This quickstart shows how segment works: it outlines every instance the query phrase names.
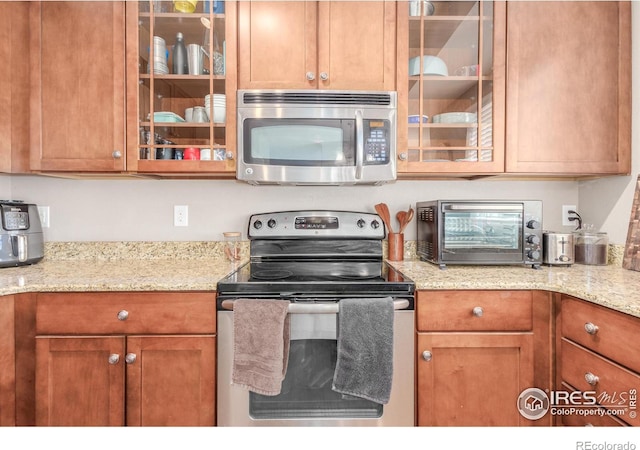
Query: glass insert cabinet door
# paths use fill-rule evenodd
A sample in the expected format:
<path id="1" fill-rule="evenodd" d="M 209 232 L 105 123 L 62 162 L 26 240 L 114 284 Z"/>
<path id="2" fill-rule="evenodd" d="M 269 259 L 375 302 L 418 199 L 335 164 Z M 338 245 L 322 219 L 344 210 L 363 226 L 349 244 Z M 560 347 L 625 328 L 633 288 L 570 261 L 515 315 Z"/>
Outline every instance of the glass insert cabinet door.
<path id="1" fill-rule="evenodd" d="M 235 79 L 234 58 L 228 59 L 227 40 L 227 22 L 234 10 L 225 11 L 226 2 L 209 0 L 197 1 L 170 1 L 147 0 L 132 3 L 137 9 L 138 26 L 137 33 L 138 74 L 137 103 L 139 136 L 136 162 L 138 171 L 197 172 L 217 172 L 234 169 L 229 152 L 234 143 L 233 118 L 235 100 L 227 95 L 228 91 L 235 92 L 235 83 L 231 80 Z"/>
<path id="2" fill-rule="evenodd" d="M 504 111 L 504 42 L 505 2 L 483 1 L 439 1 L 409 0 L 406 5 L 408 53 L 398 52 L 407 58 L 398 65 L 407 67 L 406 128 L 406 145 L 399 149 L 399 170 L 409 172 L 491 173 L 504 171 L 503 115 Z"/>

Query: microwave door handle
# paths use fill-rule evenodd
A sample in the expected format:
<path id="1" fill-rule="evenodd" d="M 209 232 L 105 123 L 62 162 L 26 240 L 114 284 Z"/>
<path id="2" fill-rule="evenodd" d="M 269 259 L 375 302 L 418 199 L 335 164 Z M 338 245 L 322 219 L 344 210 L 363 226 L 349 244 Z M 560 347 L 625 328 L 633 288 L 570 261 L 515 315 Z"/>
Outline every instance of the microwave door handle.
<path id="1" fill-rule="evenodd" d="M 364 141 L 363 116 L 361 110 L 356 110 L 355 114 L 356 118 L 356 169 L 355 178 L 359 181 L 362 177 L 362 173 L 364 157 Z"/>

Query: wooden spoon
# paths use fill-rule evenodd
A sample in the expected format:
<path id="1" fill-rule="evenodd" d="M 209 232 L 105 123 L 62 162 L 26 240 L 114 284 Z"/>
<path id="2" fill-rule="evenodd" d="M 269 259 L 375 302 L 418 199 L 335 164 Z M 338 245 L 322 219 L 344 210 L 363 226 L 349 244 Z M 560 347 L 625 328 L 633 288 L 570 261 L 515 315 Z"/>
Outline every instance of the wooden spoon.
<path id="1" fill-rule="evenodd" d="M 383 221 L 385 225 L 387 228 L 388 232 L 392 233 L 390 214 L 388 207 L 385 203 L 380 203 L 375 205 L 375 209 Z"/>
<path id="2" fill-rule="evenodd" d="M 406 227 L 407 212 L 403 211 L 399 211 L 396 215 L 396 217 L 399 223 L 399 233 L 403 232 L 405 225 Z"/>
<path id="3" fill-rule="evenodd" d="M 399 233 L 403 233 L 406 226 L 410 223 L 414 216 L 414 211 L 412 207 L 410 207 L 408 211 L 405 214 L 404 222 L 401 226 Z M 397 213 L 400 214 L 400 213 L 401 212 Z"/>

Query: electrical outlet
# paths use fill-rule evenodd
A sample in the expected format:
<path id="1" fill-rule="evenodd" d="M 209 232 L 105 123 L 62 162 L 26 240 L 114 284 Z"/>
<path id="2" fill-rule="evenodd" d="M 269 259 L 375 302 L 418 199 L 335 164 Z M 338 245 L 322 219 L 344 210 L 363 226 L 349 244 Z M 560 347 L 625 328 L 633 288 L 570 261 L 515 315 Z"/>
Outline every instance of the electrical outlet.
<path id="1" fill-rule="evenodd" d="M 188 227 L 188 205 L 174 205 L 174 226 L 179 227 Z"/>
<path id="2" fill-rule="evenodd" d="M 37 207 L 42 229 L 43 228 L 49 228 L 50 226 L 50 210 L 49 206 L 39 206 Z"/>
<path id="3" fill-rule="evenodd" d="M 569 211 L 576 211 L 576 205 L 562 205 L 562 225 L 565 226 L 574 226 L 577 224 L 572 221 L 569 220 L 569 217 L 576 217 L 572 214 L 569 214 Z"/>

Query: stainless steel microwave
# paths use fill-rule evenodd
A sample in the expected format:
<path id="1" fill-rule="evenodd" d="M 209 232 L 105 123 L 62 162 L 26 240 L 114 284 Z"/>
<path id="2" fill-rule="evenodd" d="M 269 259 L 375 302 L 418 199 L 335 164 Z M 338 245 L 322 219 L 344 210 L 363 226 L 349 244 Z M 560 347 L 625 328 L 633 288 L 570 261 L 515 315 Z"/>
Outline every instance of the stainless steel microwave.
<path id="1" fill-rule="evenodd" d="M 396 180 L 397 92 L 387 91 L 270 90 L 239 90 L 237 94 L 237 138 L 238 146 L 237 179 L 254 184 L 333 185 L 364 184 L 381 184 Z"/>
<path id="2" fill-rule="evenodd" d="M 439 200 L 416 203 L 417 227 L 417 254 L 423 260 L 438 264 L 443 268 L 448 264 L 501 265 L 518 264 L 530 265 L 537 268 L 542 262 L 542 202 L 537 200 L 529 201 L 490 201 L 486 200 L 468 201 L 452 200 L 452 201 Z"/>

